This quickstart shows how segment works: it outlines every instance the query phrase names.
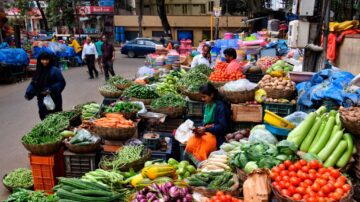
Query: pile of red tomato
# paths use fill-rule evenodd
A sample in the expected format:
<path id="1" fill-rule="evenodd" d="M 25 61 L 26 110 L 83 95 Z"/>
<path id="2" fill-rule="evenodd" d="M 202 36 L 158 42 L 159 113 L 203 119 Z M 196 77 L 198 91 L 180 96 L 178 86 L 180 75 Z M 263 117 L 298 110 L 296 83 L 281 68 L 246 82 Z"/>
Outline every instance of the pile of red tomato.
<path id="1" fill-rule="evenodd" d="M 322 164 L 315 160 L 313 160 L 308 163 L 304 159 L 294 163 L 288 160 L 284 162 L 284 163 L 272 168 L 271 173 L 272 186 L 279 191 L 282 196 L 286 196 L 296 201 L 304 200 L 309 202 L 338 201 L 349 193 L 351 189 L 351 185 L 348 182 L 346 177 L 342 175 L 339 171 L 331 167 L 325 169 Z"/>
<path id="2" fill-rule="evenodd" d="M 210 200 L 210 202 L 244 202 L 240 199 L 238 199 L 233 197 L 229 195 L 224 194 L 224 192 L 218 191 L 215 196 L 213 196 Z"/>
<path id="3" fill-rule="evenodd" d="M 210 81 L 219 82 L 232 81 L 240 79 L 246 78 L 244 74 L 241 73 L 243 72 L 234 72 L 230 74 L 220 70 L 216 70 L 212 72 L 209 78 Z"/>

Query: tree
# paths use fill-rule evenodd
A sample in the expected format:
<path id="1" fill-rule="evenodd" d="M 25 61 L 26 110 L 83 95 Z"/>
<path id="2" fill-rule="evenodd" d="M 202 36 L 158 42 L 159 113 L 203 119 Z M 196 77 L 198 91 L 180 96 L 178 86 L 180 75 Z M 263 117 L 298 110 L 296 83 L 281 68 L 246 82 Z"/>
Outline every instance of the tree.
<path id="1" fill-rule="evenodd" d="M 138 22 L 138 33 L 139 37 L 142 37 L 143 36 L 142 31 L 142 24 L 143 12 L 144 0 L 139 0 L 139 7 Z"/>
<path id="2" fill-rule="evenodd" d="M 170 26 L 167 17 L 165 6 L 165 0 L 156 0 L 157 10 L 159 16 L 162 24 L 165 35 L 166 36 L 170 37 L 172 39 L 171 27 Z"/>
<path id="3" fill-rule="evenodd" d="M 32 6 L 31 7 L 31 2 L 30 2 L 27 0 L 15 0 L 13 3 L 14 7 L 16 7 L 20 9 L 20 12 L 21 16 L 26 16 L 28 11 L 30 11 Z M 42 8 L 39 0 L 35 0 L 36 5 L 41 13 L 43 26 L 46 31 L 49 31 L 49 29 L 46 16 L 45 15 L 43 8 Z"/>
<path id="4" fill-rule="evenodd" d="M 39 0 L 35 0 L 37 6 L 41 14 L 42 18 L 42 22 L 44 26 L 45 31 L 48 32 L 49 30 L 47 19 L 44 12 L 43 8 L 42 8 Z"/>
<path id="5" fill-rule="evenodd" d="M 49 24 L 51 27 L 58 26 L 68 26 L 71 31 L 75 23 L 74 8 L 71 0 L 50 0 L 48 6 L 47 10 L 47 14 L 49 17 Z"/>

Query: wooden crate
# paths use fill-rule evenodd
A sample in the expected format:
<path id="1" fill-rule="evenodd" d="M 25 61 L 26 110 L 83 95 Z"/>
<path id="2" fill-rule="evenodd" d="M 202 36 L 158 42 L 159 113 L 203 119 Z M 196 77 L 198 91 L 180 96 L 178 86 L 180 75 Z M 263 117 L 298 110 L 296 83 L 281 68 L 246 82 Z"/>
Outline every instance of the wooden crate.
<path id="1" fill-rule="evenodd" d="M 263 110 L 261 105 L 256 105 L 238 104 L 233 104 L 231 105 L 232 113 L 232 117 L 233 121 L 238 122 L 252 122 L 261 123 L 263 119 Z"/>

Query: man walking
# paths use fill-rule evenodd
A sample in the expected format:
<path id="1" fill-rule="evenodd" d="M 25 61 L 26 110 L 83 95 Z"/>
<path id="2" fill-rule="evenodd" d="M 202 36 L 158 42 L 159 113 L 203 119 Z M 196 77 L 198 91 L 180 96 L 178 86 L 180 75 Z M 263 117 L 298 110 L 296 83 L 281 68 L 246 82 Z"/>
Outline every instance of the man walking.
<path id="1" fill-rule="evenodd" d="M 94 79 L 94 75 L 93 72 L 95 73 L 95 77 L 98 77 L 98 72 L 95 67 L 95 61 L 98 57 L 98 52 L 97 54 L 96 48 L 90 37 L 88 36 L 86 39 L 86 44 L 85 42 L 84 47 L 82 53 L 82 59 L 85 60 L 88 67 L 88 71 L 90 76 L 89 79 Z"/>
<path id="2" fill-rule="evenodd" d="M 102 59 L 103 67 L 105 75 L 105 80 L 108 80 L 109 78 L 109 71 L 112 76 L 115 76 L 115 73 L 113 67 L 113 63 L 115 59 L 115 50 L 113 46 L 109 43 L 105 35 L 102 37 L 103 44 L 101 49 L 102 53 Z"/>
<path id="3" fill-rule="evenodd" d="M 97 42 L 95 43 L 96 49 L 98 53 L 98 56 L 97 63 L 99 67 L 100 72 L 103 74 L 103 69 L 101 60 L 102 54 L 101 47 L 102 49 L 103 41 L 102 42 L 101 38 L 98 38 Z"/>

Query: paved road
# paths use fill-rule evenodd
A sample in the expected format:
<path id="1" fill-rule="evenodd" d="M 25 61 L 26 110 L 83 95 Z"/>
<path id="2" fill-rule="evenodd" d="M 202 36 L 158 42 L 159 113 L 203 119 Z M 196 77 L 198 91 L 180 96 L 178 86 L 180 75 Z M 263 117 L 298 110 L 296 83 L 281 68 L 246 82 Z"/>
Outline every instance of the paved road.
<path id="1" fill-rule="evenodd" d="M 40 121 L 37 110 L 36 99 L 31 101 L 27 101 L 23 98 L 25 90 L 30 80 L 26 81 L 9 85 L 0 85 L 0 143 L 0 178 L 10 170 L 20 167 L 29 167 L 28 153 L 22 145 L 20 141 L 21 137 L 29 131 L 34 125 Z M 99 75 L 99 79 L 89 80 L 86 71 L 87 67 L 81 67 L 71 68 L 63 74 L 66 80 L 67 85 L 63 93 L 63 109 L 67 110 L 78 104 L 90 101 L 102 102 L 102 97 L 98 92 L 97 88 L 104 83 L 104 75 Z M 132 59 L 121 56 L 115 60 L 114 68 L 116 73 L 122 75 L 127 78 L 132 78 L 136 75 L 137 68 L 144 64 L 144 58 Z M 0 201 L 6 198 L 9 193 L 5 190 L 4 186 L 0 186 Z"/>

